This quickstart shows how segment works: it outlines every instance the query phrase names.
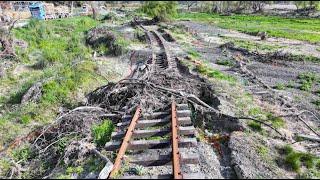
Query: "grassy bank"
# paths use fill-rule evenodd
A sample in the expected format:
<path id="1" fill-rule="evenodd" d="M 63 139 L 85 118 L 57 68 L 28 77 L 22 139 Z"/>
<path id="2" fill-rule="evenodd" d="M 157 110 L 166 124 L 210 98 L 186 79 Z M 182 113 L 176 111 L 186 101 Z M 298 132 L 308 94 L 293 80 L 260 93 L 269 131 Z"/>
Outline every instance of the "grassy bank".
<path id="1" fill-rule="evenodd" d="M 27 27 L 14 29 L 13 33 L 16 38 L 27 42 L 28 46 L 24 49 L 16 49 L 18 60 L 13 68 L 7 72 L 7 76 L 0 80 L 0 93 L 1 91 L 0 106 L 3 109 L 0 115 L 0 150 L 18 136 L 25 134 L 35 127 L 41 125 L 52 122 L 57 115 L 60 106 L 71 108 L 77 105 L 84 95 L 100 85 L 104 84 L 107 81 L 97 73 L 97 64 L 91 60 L 93 50 L 85 45 L 85 33 L 100 23 L 89 17 L 77 17 L 75 18 L 60 19 L 48 21 L 41 21 L 31 20 Z M 20 103 L 23 96 L 32 85 L 37 82 L 42 82 L 42 96 L 38 101 L 34 102 Z M 18 71 L 13 73 L 18 66 L 27 67 L 25 71 Z"/>
<path id="2" fill-rule="evenodd" d="M 270 36 L 277 37 L 281 37 L 290 39 L 301 40 L 310 42 L 314 43 L 320 41 L 320 20 L 318 19 L 287 18 L 272 16 L 248 15 L 241 15 L 223 16 L 215 14 L 201 13 L 180 13 L 174 18 L 177 20 L 189 19 L 195 21 L 211 23 L 215 24 L 222 28 L 238 30 L 238 31 L 250 34 L 254 34 L 260 31 L 266 31 Z"/>

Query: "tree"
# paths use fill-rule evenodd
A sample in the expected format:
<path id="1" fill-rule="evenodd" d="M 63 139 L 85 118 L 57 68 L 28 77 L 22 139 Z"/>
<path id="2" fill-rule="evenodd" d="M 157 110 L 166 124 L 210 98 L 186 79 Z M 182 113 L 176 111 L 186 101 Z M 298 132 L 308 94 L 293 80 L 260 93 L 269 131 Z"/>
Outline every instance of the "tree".
<path id="1" fill-rule="evenodd" d="M 186 1 L 186 3 L 188 11 L 189 11 L 192 6 L 197 5 L 197 1 Z"/>
<path id="2" fill-rule="evenodd" d="M 318 1 L 295 1 L 295 6 L 296 4 L 297 9 L 310 9 L 308 8 L 313 9 L 319 9 L 320 7 L 320 2 Z"/>
<path id="3" fill-rule="evenodd" d="M 95 1 L 90 1 L 91 9 L 92 7 L 92 14 L 93 12 L 92 16 L 94 20 L 95 19 L 96 21 L 97 17 L 97 12 L 98 14 L 97 9 L 97 5 Z"/>
<path id="4" fill-rule="evenodd" d="M 160 21 L 165 21 L 169 20 L 174 16 L 177 14 L 177 2 L 173 1 L 148 1 L 144 3 L 140 10 L 153 18 L 154 18 Z"/>
<path id="5" fill-rule="evenodd" d="M 266 3 L 266 1 L 252 1 L 252 9 L 254 12 L 258 12 L 262 11 L 262 9 Z"/>

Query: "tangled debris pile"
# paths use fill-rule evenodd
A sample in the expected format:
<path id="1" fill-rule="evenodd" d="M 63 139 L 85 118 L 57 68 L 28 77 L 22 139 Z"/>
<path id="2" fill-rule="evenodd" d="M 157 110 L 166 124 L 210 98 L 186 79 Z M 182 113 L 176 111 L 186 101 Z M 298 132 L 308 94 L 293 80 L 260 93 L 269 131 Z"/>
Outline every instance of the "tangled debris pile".
<path id="1" fill-rule="evenodd" d="M 98 28 L 94 28 L 88 32 L 87 36 L 86 43 L 94 48 L 98 48 L 102 45 L 107 47 L 112 54 L 116 56 L 123 54 L 125 50 L 124 49 L 122 46 L 117 43 L 117 35 L 108 28 L 104 27 L 96 27 Z"/>

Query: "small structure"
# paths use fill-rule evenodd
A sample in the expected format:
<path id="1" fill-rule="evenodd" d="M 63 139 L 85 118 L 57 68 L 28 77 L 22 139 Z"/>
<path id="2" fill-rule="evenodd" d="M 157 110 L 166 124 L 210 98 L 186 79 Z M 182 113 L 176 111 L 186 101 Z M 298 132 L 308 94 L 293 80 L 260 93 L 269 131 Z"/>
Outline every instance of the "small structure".
<path id="1" fill-rule="evenodd" d="M 29 5 L 29 9 L 33 18 L 39 19 L 41 20 L 45 20 L 45 16 L 46 16 L 44 7 L 43 3 L 35 2 L 37 3 L 33 3 Z"/>
<path id="2" fill-rule="evenodd" d="M 70 16 L 69 7 L 65 6 L 59 6 L 55 7 L 54 4 L 50 3 L 46 3 L 39 2 L 35 3 L 32 3 L 29 7 L 31 13 L 33 18 L 44 20 L 52 19 L 69 17 Z"/>

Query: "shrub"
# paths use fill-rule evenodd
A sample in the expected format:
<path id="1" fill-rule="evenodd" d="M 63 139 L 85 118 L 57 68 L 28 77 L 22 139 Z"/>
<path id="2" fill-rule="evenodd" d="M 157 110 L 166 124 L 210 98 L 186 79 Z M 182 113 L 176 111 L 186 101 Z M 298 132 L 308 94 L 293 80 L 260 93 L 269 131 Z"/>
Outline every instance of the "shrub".
<path id="1" fill-rule="evenodd" d="M 0 160 L 0 176 L 5 177 L 7 174 L 8 173 L 10 172 L 12 167 L 11 168 L 11 163 L 8 159 L 2 158 Z"/>
<path id="2" fill-rule="evenodd" d="M 115 128 L 111 120 L 106 120 L 102 123 L 98 125 L 94 125 L 92 128 L 92 132 L 95 143 L 99 146 L 104 146 L 106 142 L 108 142 L 111 138 L 111 134 Z"/>
<path id="3" fill-rule="evenodd" d="M 148 1 L 144 3 L 140 10 L 153 18 L 155 18 L 161 21 L 164 21 L 172 19 L 173 17 L 177 15 L 177 2 L 173 1 Z"/>

